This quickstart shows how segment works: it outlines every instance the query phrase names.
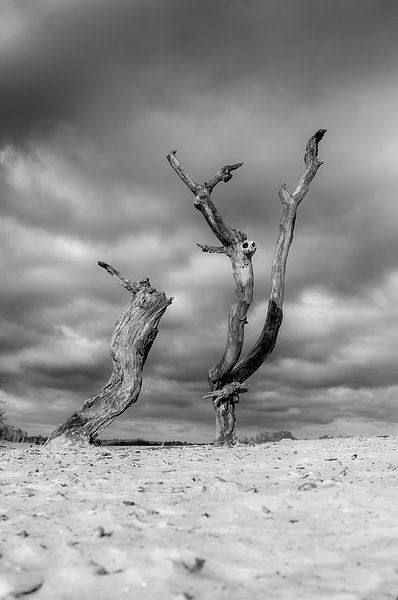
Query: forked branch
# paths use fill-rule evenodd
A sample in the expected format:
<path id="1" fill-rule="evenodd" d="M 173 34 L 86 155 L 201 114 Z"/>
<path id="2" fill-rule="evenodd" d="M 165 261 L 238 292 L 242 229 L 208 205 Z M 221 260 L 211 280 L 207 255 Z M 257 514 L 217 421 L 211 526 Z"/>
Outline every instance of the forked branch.
<path id="1" fill-rule="evenodd" d="M 252 301 L 253 291 L 253 272 L 251 258 L 256 248 L 254 242 L 248 242 L 246 234 L 227 225 L 210 199 L 211 192 L 219 182 L 228 182 L 232 177 L 232 172 L 240 167 L 243 163 L 223 166 L 207 183 L 199 184 L 192 178 L 177 159 L 175 151 L 168 155 L 168 160 L 181 179 L 195 196 L 194 206 L 201 211 L 211 229 L 221 243 L 221 247 L 198 244 L 204 252 L 226 254 L 230 257 L 235 284 L 234 296 L 228 319 L 228 336 L 224 354 L 218 363 L 209 370 L 210 393 L 203 397 L 213 400 L 216 416 L 216 445 L 233 445 L 236 441 L 236 427 L 235 406 L 239 399 L 239 394 L 247 390 L 245 381 L 261 366 L 274 349 L 283 317 L 282 307 L 284 298 L 286 265 L 295 225 L 297 207 L 307 194 L 310 184 L 322 163 L 318 158 L 318 145 L 326 133 L 325 129 L 319 129 L 309 140 L 306 146 L 304 159 L 305 170 L 294 192 L 290 194 L 284 183 L 279 192 L 282 208 L 279 234 L 271 271 L 271 287 L 267 313 L 263 329 L 252 349 L 244 358 L 240 359 L 248 310 Z"/>
<path id="2" fill-rule="evenodd" d="M 176 157 L 176 151 L 174 151 L 167 156 L 168 161 L 180 178 L 187 186 L 195 196 L 194 205 L 203 215 L 214 234 L 219 240 L 223 246 L 231 246 L 236 242 L 239 233 L 225 223 L 221 215 L 210 199 L 210 195 L 215 186 L 221 181 L 228 182 L 232 177 L 232 171 L 240 167 L 244 163 L 239 163 L 222 167 L 210 181 L 209 183 L 197 184 Z"/>
<path id="3" fill-rule="evenodd" d="M 282 185 L 279 194 L 282 206 L 280 228 L 271 271 L 271 287 L 267 313 L 264 326 L 260 336 L 250 352 L 236 364 L 231 374 L 233 380 L 243 382 L 253 374 L 259 368 L 272 352 L 275 346 L 278 333 L 283 317 L 282 307 L 284 298 L 286 265 L 289 251 L 293 237 L 295 225 L 297 208 L 308 192 L 309 186 L 323 162 L 318 159 L 318 145 L 326 133 L 326 129 L 320 129 L 310 138 L 306 146 L 304 161 L 306 168 L 293 194 L 289 193 L 285 184 Z"/>
<path id="4" fill-rule="evenodd" d="M 239 359 L 244 341 L 244 327 L 247 322 L 246 315 L 252 301 L 253 291 L 253 274 L 251 258 L 256 249 L 254 242 L 248 241 L 246 234 L 227 225 L 210 198 L 211 192 L 218 183 L 231 181 L 232 173 L 243 165 L 242 162 L 224 166 L 207 182 L 199 184 L 192 178 L 176 157 L 176 150 L 167 156 L 169 162 L 181 179 L 195 196 L 194 203 L 195 207 L 200 210 L 214 234 L 220 241 L 223 246 L 213 246 L 198 244 L 203 251 L 209 253 L 227 254 L 231 258 L 233 276 L 235 280 L 235 291 L 228 319 L 228 333 L 225 351 L 221 359 L 209 372 L 209 381 L 212 389 L 217 389 L 223 385 L 231 370 Z"/>
<path id="5" fill-rule="evenodd" d="M 219 170 L 210 181 L 205 183 L 206 188 L 211 192 L 214 188 L 219 182 L 229 182 L 232 178 L 232 171 L 237 169 L 241 167 L 244 163 L 240 162 L 232 165 L 226 165 Z"/>

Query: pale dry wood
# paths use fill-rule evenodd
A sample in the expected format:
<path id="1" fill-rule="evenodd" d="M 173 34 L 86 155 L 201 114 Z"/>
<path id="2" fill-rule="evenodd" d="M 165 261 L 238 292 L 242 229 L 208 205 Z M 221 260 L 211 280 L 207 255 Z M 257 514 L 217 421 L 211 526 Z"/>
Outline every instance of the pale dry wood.
<path id="1" fill-rule="evenodd" d="M 208 253 L 229 254 L 229 250 L 227 247 L 221 246 L 213 246 L 197 243 L 197 246 L 201 248 L 203 252 Z"/>
<path id="2" fill-rule="evenodd" d="M 215 186 L 220 182 L 228 182 L 232 177 L 232 170 L 240 167 L 243 163 L 222 167 L 210 181 L 210 183 L 197 184 L 176 157 L 176 150 L 166 156 L 170 164 L 181 179 L 187 186 L 195 196 L 194 201 L 194 205 L 203 215 L 214 234 L 219 240 L 223 246 L 230 246 L 239 241 L 243 241 L 247 239 L 245 235 L 229 226 L 224 221 L 221 215 L 210 199 L 210 195 Z M 227 170 L 225 175 L 223 170 Z"/>
<path id="3" fill-rule="evenodd" d="M 129 291 L 134 294 L 138 292 L 140 288 L 140 284 L 136 282 L 132 282 L 118 271 L 110 265 L 102 261 L 98 261 L 98 265 L 103 268 L 117 281 L 124 287 Z"/>
<path id="4" fill-rule="evenodd" d="M 322 163 L 318 158 L 318 145 L 326 133 L 326 129 L 320 129 L 310 138 L 306 146 L 304 161 L 306 168 L 293 194 L 289 193 L 285 184 L 282 185 L 279 194 L 282 206 L 279 233 L 271 270 L 271 290 L 265 322 L 261 334 L 251 350 L 246 356 L 241 359 L 231 372 L 231 377 L 235 380 L 242 382 L 249 378 L 266 360 L 274 349 L 283 317 L 282 310 L 285 288 L 286 265 L 290 247 L 292 242 L 296 219 L 297 208 L 307 194 L 310 184 Z"/>
<path id="5" fill-rule="evenodd" d="M 318 158 L 318 145 L 327 131 L 321 128 L 309 140 L 306 146 L 304 160 L 306 168 L 294 192 L 290 195 L 284 183 L 279 192 L 282 208 L 279 234 L 271 271 L 271 287 L 265 323 L 259 338 L 249 353 L 240 359 L 244 338 L 244 327 L 247 322 L 247 314 L 253 298 L 253 272 L 251 259 L 256 247 L 254 242 L 248 242 L 246 234 L 227 225 L 211 200 L 210 195 L 215 186 L 221 182 L 228 182 L 232 177 L 232 171 L 240 167 L 243 163 L 223 166 L 208 183 L 197 184 L 176 157 L 176 150 L 167 156 L 168 160 L 181 179 L 195 196 L 194 206 L 201 211 L 209 226 L 221 243 L 222 247 L 198 244 L 204 252 L 226 254 L 230 257 L 235 284 L 234 296 L 228 318 L 228 335 L 225 351 L 219 362 L 209 370 L 208 378 L 211 391 L 205 398 L 212 398 L 216 413 L 216 445 L 230 445 L 236 442 L 236 427 L 235 406 L 239 399 L 239 393 L 247 390 L 240 387 L 264 362 L 274 349 L 283 316 L 282 308 L 284 298 L 286 265 L 295 225 L 297 208 L 308 192 L 310 184 L 322 162 Z"/>
<path id="6" fill-rule="evenodd" d="M 206 188 L 211 192 L 216 185 L 220 182 L 229 182 L 232 178 L 232 171 L 237 169 L 241 167 L 244 163 L 240 162 L 232 165 L 226 165 L 219 170 L 212 178 L 209 182 L 205 182 Z"/>
<path id="7" fill-rule="evenodd" d="M 210 385 L 213 389 L 223 385 L 224 378 L 228 375 L 240 356 L 244 340 L 244 327 L 247 322 L 247 313 L 253 298 L 253 278 L 252 257 L 256 249 L 254 242 L 247 240 L 246 234 L 227 225 L 220 213 L 214 205 L 210 197 L 211 192 L 218 183 L 231 181 L 233 171 L 241 167 L 244 163 L 236 163 L 232 165 L 225 165 L 207 182 L 200 184 L 196 183 L 177 158 L 174 150 L 167 158 L 181 179 L 195 195 L 194 204 L 197 209 L 201 211 L 209 226 L 221 243 L 221 247 L 198 244 L 204 252 L 226 254 L 230 257 L 235 285 L 234 295 L 228 318 L 228 332 L 225 350 L 219 362 L 209 370 L 209 379 Z"/>
<path id="8" fill-rule="evenodd" d="M 129 303 L 117 322 L 111 339 L 110 350 L 113 363 L 113 370 L 109 381 L 94 398 L 86 400 L 82 408 L 74 413 L 52 433 L 46 444 L 61 446 L 91 443 L 103 429 L 109 425 L 121 414 L 137 401 L 141 389 L 144 365 L 151 347 L 157 335 L 159 321 L 173 298 L 167 298 L 165 294 L 152 287 L 148 279 L 144 279 L 140 282 L 132 282 L 118 271 L 106 263 L 98 262 L 104 268 L 124 287 L 133 294 Z"/>
<path id="9" fill-rule="evenodd" d="M 198 185 L 177 158 L 175 150 L 167 157 L 172 167 L 194 195 L 194 205 L 203 215 L 210 228 L 221 243 L 222 247 L 198 244 L 204 252 L 211 253 L 226 254 L 230 257 L 235 285 L 233 299 L 228 317 L 227 341 L 224 352 L 220 360 L 209 371 L 208 376 L 210 389 L 214 391 L 224 387 L 227 382 L 229 386 L 229 401 L 236 403 L 239 398 L 237 389 L 232 390 L 231 383 L 227 380 L 232 369 L 239 359 L 241 354 L 244 340 L 244 328 L 247 323 L 247 314 L 253 298 L 253 276 L 252 257 L 257 248 L 254 242 L 248 241 L 245 233 L 226 224 L 222 216 L 213 203 L 210 196 L 213 189 L 219 182 L 227 182 L 231 180 L 233 171 L 241 167 L 244 163 L 236 163 L 232 165 L 225 165 L 207 182 Z M 224 444 L 227 435 L 229 441 L 234 440 L 235 432 L 235 422 L 230 421 L 230 431 L 226 432 L 222 423 L 217 426 L 218 435 L 216 443 Z M 216 412 L 216 422 L 225 411 L 218 400 L 214 405 Z M 223 402 L 228 401 L 228 397 L 224 393 Z M 221 397 L 218 392 L 215 397 Z"/>

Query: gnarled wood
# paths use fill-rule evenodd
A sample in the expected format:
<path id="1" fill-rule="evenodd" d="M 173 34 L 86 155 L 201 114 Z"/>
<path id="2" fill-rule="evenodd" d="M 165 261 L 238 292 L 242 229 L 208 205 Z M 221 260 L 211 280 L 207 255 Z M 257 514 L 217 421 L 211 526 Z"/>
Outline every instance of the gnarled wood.
<path id="1" fill-rule="evenodd" d="M 232 369 L 240 357 L 244 340 L 244 328 L 247 322 L 247 313 L 253 299 L 253 278 L 252 257 L 256 249 L 255 243 L 247 240 L 246 234 L 227 225 L 209 197 L 211 192 L 218 183 L 231 181 L 232 172 L 242 166 L 243 162 L 222 167 L 209 181 L 202 184 L 196 183 L 178 160 L 175 151 L 167 156 L 170 163 L 181 179 L 195 195 L 194 205 L 203 215 L 211 229 L 221 243 L 221 247 L 198 244 L 204 252 L 213 253 L 222 253 L 228 255 L 231 261 L 235 287 L 233 299 L 228 318 L 228 330 L 226 346 L 223 356 L 209 371 L 208 375 L 210 390 L 215 391 L 223 387 Z M 235 417 L 228 420 L 228 432 L 224 424 L 225 404 L 237 402 L 239 397 L 236 391 L 229 394 L 222 403 L 213 402 L 216 414 L 217 430 L 216 444 L 221 445 L 235 443 Z"/>
<path id="2" fill-rule="evenodd" d="M 219 362 L 209 370 L 208 380 L 211 392 L 204 398 L 212 398 L 216 414 L 216 445 L 233 445 L 236 441 L 236 423 L 235 408 L 239 398 L 239 394 L 246 390 L 243 383 L 262 365 L 274 349 L 283 317 L 282 307 L 284 298 L 286 265 L 295 225 L 297 208 L 308 192 L 309 186 L 322 162 L 318 158 L 318 145 L 326 133 L 326 129 L 319 129 L 309 140 L 306 146 L 304 160 L 306 169 L 294 191 L 291 195 L 283 184 L 279 193 L 282 206 L 279 235 L 271 271 L 271 292 L 264 326 L 256 343 L 246 356 L 240 359 L 244 338 L 244 327 L 247 322 L 246 316 L 253 298 L 253 272 L 251 258 L 256 248 L 254 242 L 248 242 L 246 234 L 227 225 L 209 197 L 218 182 L 228 182 L 232 177 L 232 171 L 240 167 L 243 163 L 223 166 L 207 183 L 199 184 L 195 182 L 178 160 L 174 151 L 167 157 L 172 167 L 195 196 L 194 206 L 201 211 L 210 228 L 221 243 L 221 247 L 198 244 L 204 252 L 225 254 L 230 257 L 235 284 L 234 296 L 228 319 L 228 335 L 225 351 Z"/>
<path id="3" fill-rule="evenodd" d="M 231 373 L 231 377 L 235 380 L 242 382 L 252 375 L 266 360 L 274 349 L 283 317 L 283 304 L 285 288 L 286 265 L 295 227 L 297 208 L 308 192 L 310 184 L 322 163 L 318 158 L 318 145 L 326 133 L 326 129 L 319 129 L 308 141 L 304 158 L 306 169 L 293 194 L 289 194 L 285 184 L 282 185 L 279 194 L 282 206 L 279 233 L 271 270 L 271 285 L 270 296 L 264 326 L 260 335 L 253 347 L 248 353 L 234 368 Z"/>
<path id="4" fill-rule="evenodd" d="M 109 272 L 115 280 L 132 293 L 132 298 L 117 322 L 111 340 L 110 348 L 113 365 L 113 370 L 109 381 L 94 398 L 86 400 L 82 408 L 74 413 L 52 433 L 47 442 L 52 445 L 71 445 L 91 443 L 100 432 L 137 401 L 141 389 L 143 368 L 150 349 L 157 335 L 159 321 L 173 299 L 152 287 L 148 279 L 133 283 L 118 271 L 104 262 L 97 263 Z"/>
<path id="5" fill-rule="evenodd" d="M 241 393 L 246 393 L 249 389 L 248 384 L 236 382 L 235 381 L 228 384 L 224 387 L 220 389 L 211 392 L 203 397 L 203 399 L 212 399 L 215 406 Z"/>

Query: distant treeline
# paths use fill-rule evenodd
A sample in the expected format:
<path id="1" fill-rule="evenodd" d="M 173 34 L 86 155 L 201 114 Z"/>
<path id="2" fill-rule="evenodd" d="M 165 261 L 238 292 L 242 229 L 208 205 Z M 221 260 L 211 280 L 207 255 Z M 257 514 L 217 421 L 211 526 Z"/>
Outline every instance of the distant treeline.
<path id="1" fill-rule="evenodd" d="M 151 441 L 138 438 L 136 439 L 110 439 L 108 440 L 104 439 L 95 441 L 95 445 L 106 446 L 184 446 L 199 445 L 188 442 L 178 441 Z"/>
<path id="2" fill-rule="evenodd" d="M 146 440 L 141 438 L 129 439 L 102 439 L 93 441 L 95 446 L 144 446 L 167 447 L 175 446 L 179 447 L 188 446 L 199 446 L 210 445 L 207 443 L 198 443 L 175 440 L 163 441 Z M 4 421 L 0 423 L 0 440 L 4 440 L 14 442 L 22 442 L 40 445 L 44 444 L 47 440 L 47 436 L 39 435 L 29 435 L 20 428 L 6 424 Z M 263 432 L 253 436 L 240 438 L 239 441 L 242 444 L 256 444 L 273 443 L 286 439 L 297 440 L 290 431 L 280 431 L 273 432 Z M 330 436 L 326 434 L 319 437 L 318 439 L 323 440 L 350 437 L 343 435 L 334 435 Z M 387 435 L 380 435 L 377 437 L 384 438 L 390 437 Z"/>
<path id="3" fill-rule="evenodd" d="M 208 444 L 195 443 L 176 440 L 160 441 L 148 440 L 138 438 L 134 439 L 105 439 L 97 440 L 93 443 L 98 446 L 168 446 L 177 446 L 181 447 L 185 446 L 200 445 L 206 445 Z M 0 440 L 16 442 L 23 442 L 40 445 L 46 443 L 47 437 L 42 435 L 29 435 L 20 428 L 3 423 L 0 423 Z M 276 432 L 263 432 L 251 437 L 244 437 L 238 441 L 244 444 L 260 444 L 270 442 L 276 442 L 285 439 L 296 439 L 290 431 L 278 431 Z"/>
<path id="4" fill-rule="evenodd" d="M 138 438 L 136 439 L 122 439 L 96 440 L 95 444 L 103 446 L 188 446 L 209 445 L 204 443 L 197 443 L 181 441 L 151 441 Z M 239 440 L 240 443 L 247 444 L 257 444 L 269 442 L 276 442 L 285 439 L 296 439 L 290 431 L 278 431 L 276 432 L 264 432 L 251 437 L 245 437 Z"/>
<path id="5" fill-rule="evenodd" d="M 270 442 L 276 442 L 280 441 L 284 439 L 289 439 L 294 440 L 296 439 L 290 431 L 279 431 L 275 432 L 263 432 L 253 436 L 249 437 L 244 437 L 238 441 L 244 444 L 258 444 Z"/>
<path id="6" fill-rule="evenodd" d="M 15 442 L 24 442 L 34 444 L 44 444 L 47 439 L 47 437 L 40 435 L 29 435 L 24 431 L 11 425 L 8 425 L 4 423 L 0 423 L 0 440 L 3 440 Z"/>
<path id="7" fill-rule="evenodd" d="M 163 441 L 144 440 L 140 438 L 130 439 L 113 439 L 102 439 L 93 441 L 95 446 L 148 446 L 165 447 L 176 446 L 180 447 L 187 446 L 196 446 L 209 445 L 206 443 L 198 443 L 175 440 Z M 29 435 L 20 428 L 6 424 L 5 420 L 1 421 L 1 404 L 0 407 L 0 440 L 15 442 L 23 442 L 33 444 L 42 445 L 47 441 L 47 436 L 39 435 Z M 274 432 L 263 432 L 253 436 L 240 438 L 239 441 L 242 444 L 254 444 L 273 443 L 286 439 L 297 440 L 291 432 L 282 430 Z M 351 436 L 337 434 L 333 435 L 324 434 L 317 439 L 324 440 L 351 437 Z M 390 435 L 379 435 L 378 438 L 388 438 Z"/>

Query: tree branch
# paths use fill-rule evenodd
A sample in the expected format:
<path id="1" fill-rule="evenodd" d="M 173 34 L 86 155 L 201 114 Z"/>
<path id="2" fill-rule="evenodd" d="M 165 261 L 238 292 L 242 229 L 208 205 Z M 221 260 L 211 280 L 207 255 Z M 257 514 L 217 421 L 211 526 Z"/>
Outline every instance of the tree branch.
<path id="1" fill-rule="evenodd" d="M 228 248 L 223 247 L 225 246 L 218 247 L 220 246 L 213 246 L 197 243 L 197 246 L 201 248 L 203 252 L 208 253 L 228 254 L 229 252 Z"/>
<path id="2" fill-rule="evenodd" d="M 194 204 L 197 209 L 201 211 L 210 228 L 221 243 L 221 247 L 198 244 L 204 252 L 226 254 L 230 257 L 232 264 L 232 270 L 235 281 L 235 288 L 233 300 L 228 318 L 228 333 L 226 347 L 223 355 L 219 362 L 209 371 L 209 382 L 213 389 L 223 385 L 225 379 L 239 359 L 242 349 L 244 337 L 244 327 L 247 322 L 246 316 L 252 301 L 253 293 L 253 281 L 252 256 L 256 249 L 255 243 L 247 240 L 247 236 L 241 231 L 228 226 L 210 199 L 210 195 L 215 186 L 220 182 L 228 182 L 232 177 L 232 171 L 236 170 L 244 164 L 238 163 L 223 166 L 212 178 L 209 182 L 200 185 L 195 182 L 178 160 L 175 151 L 166 156 L 169 162 L 180 178 L 195 195 Z"/>
<path id="3" fill-rule="evenodd" d="M 212 399 L 213 403 L 217 406 L 224 401 L 230 401 L 232 397 L 236 397 L 236 402 L 238 402 L 240 393 L 246 393 L 249 389 L 249 385 L 244 383 L 233 381 L 222 388 L 211 392 L 203 397 L 203 399 Z"/>
<path id="4" fill-rule="evenodd" d="M 230 375 L 231 379 L 243 382 L 259 369 L 259 368 L 268 358 L 274 349 L 283 317 L 283 311 L 276 304 L 273 300 L 269 300 L 267 313 L 264 325 L 259 337 L 250 352 L 239 361 L 233 369 Z"/>
<path id="5" fill-rule="evenodd" d="M 280 228 L 271 271 L 271 284 L 270 299 L 274 301 L 277 307 L 282 308 L 284 298 L 286 265 L 289 251 L 292 242 L 296 219 L 296 214 L 297 208 L 308 192 L 310 184 L 322 163 L 318 158 L 318 145 L 326 133 L 326 129 L 320 129 L 310 138 L 306 146 L 306 150 L 304 160 L 307 167 L 296 188 L 292 195 L 289 194 L 285 184 L 282 185 L 279 194 L 282 206 Z"/>
<path id="6" fill-rule="evenodd" d="M 236 236 L 234 230 L 225 223 L 221 215 L 211 200 L 208 189 L 204 188 L 194 199 L 194 206 L 201 212 L 213 233 L 218 238 L 222 245 L 227 246 L 232 246 L 236 241 Z"/>
<path id="7" fill-rule="evenodd" d="M 235 170 L 240 167 L 243 163 L 237 163 L 233 165 L 226 165 L 219 170 L 209 183 L 198 184 L 192 178 L 176 157 L 176 151 L 174 151 L 167 156 L 167 159 L 180 178 L 187 186 L 195 196 L 194 205 L 203 215 L 209 226 L 222 245 L 228 246 L 234 244 L 237 240 L 237 236 L 239 232 L 236 231 L 225 223 L 221 215 L 210 199 L 211 190 L 221 181 L 229 181 L 232 177 L 231 171 Z"/>
<path id="8" fill-rule="evenodd" d="M 191 191 L 193 193 L 196 195 L 200 192 L 200 186 L 192 179 L 188 173 L 181 164 L 176 157 L 177 150 L 173 150 L 167 157 L 167 159 L 172 167 L 176 172 L 180 178 Z"/>
<path id="9" fill-rule="evenodd" d="M 286 265 L 289 251 L 292 242 L 296 219 L 297 208 L 308 192 L 309 186 L 316 174 L 318 169 L 323 163 L 318 158 L 318 145 L 326 133 L 326 129 L 320 129 L 310 138 L 306 146 L 305 159 L 306 169 L 298 184 L 294 193 L 290 195 L 284 183 L 278 193 L 282 204 L 280 228 L 271 271 L 271 287 L 267 313 L 264 326 L 260 336 L 249 353 L 237 363 L 229 376 L 234 380 L 242 382 L 252 375 L 265 361 L 272 352 L 274 348 L 283 317 L 282 307 L 284 298 Z"/>
<path id="10" fill-rule="evenodd" d="M 211 386 L 216 389 L 225 384 L 227 379 L 229 380 L 231 372 L 240 357 L 244 340 L 244 328 L 247 323 L 247 314 L 252 302 L 254 277 L 252 263 L 252 257 L 256 249 L 255 243 L 251 241 L 245 241 L 245 242 L 234 245 L 229 255 L 232 263 L 232 271 L 235 282 L 235 287 L 233 299 L 228 318 L 228 332 L 226 345 L 224 353 L 219 362 L 209 370 L 209 381 Z"/>
<path id="11" fill-rule="evenodd" d="M 311 182 L 315 176 L 318 169 L 323 163 L 318 158 L 318 144 L 323 138 L 327 131 L 326 129 L 319 129 L 309 140 L 307 144 L 304 159 L 305 164 L 307 168 L 295 190 L 292 195 L 292 197 L 297 206 L 303 200 L 307 193 Z"/>
<path id="12" fill-rule="evenodd" d="M 98 265 L 103 268 L 119 283 L 126 289 L 135 295 L 139 290 L 142 283 L 132 282 L 126 277 L 113 267 L 110 265 L 102 261 L 98 261 Z M 149 280 L 143 280 L 143 282 L 147 281 L 149 287 Z"/>
<path id="13" fill-rule="evenodd" d="M 237 163 L 232 165 L 226 165 L 219 170 L 213 177 L 210 181 L 204 183 L 206 187 L 211 193 L 214 188 L 219 182 L 228 182 L 233 178 L 232 171 L 236 170 L 241 167 L 245 163 L 241 163 Z"/>

